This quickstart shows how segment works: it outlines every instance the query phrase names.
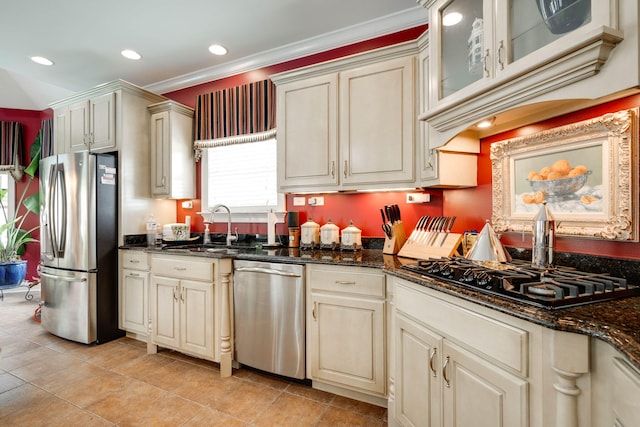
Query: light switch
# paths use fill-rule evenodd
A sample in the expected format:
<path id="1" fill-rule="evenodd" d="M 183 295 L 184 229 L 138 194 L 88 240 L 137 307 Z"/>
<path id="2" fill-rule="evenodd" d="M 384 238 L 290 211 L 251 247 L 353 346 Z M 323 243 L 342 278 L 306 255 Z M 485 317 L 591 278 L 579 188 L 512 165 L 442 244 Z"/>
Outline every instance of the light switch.
<path id="1" fill-rule="evenodd" d="M 305 206 L 305 197 L 293 197 L 293 206 Z"/>

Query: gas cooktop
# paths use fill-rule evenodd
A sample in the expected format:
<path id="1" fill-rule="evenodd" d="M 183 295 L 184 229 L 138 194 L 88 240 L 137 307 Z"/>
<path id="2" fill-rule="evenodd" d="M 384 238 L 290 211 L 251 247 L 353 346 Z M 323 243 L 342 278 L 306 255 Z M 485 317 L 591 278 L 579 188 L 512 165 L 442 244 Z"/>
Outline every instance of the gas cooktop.
<path id="1" fill-rule="evenodd" d="M 431 277 L 498 295 L 533 305 L 549 309 L 555 309 L 640 295 L 640 287 L 627 284 L 627 280 L 606 274 L 582 272 L 568 267 L 556 267 L 543 270 L 532 268 L 530 263 L 522 261 L 515 261 L 508 263 L 477 262 L 460 257 L 420 260 L 414 264 L 404 265 L 403 268 L 427 277 Z"/>

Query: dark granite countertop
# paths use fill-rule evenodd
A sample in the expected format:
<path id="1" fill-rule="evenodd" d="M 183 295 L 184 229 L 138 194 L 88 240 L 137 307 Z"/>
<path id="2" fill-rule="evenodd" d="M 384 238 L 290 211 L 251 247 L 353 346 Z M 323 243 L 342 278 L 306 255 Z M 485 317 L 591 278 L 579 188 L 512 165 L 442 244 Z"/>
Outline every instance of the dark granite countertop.
<path id="1" fill-rule="evenodd" d="M 380 249 L 365 249 L 357 251 L 303 250 L 284 247 L 272 249 L 261 249 L 240 247 L 214 252 L 200 251 L 196 252 L 178 248 L 159 247 L 149 248 L 145 246 L 127 245 L 120 248 L 158 253 L 219 258 L 227 258 L 285 263 L 313 263 L 382 268 L 388 273 L 420 285 L 425 286 L 518 318 L 552 329 L 588 335 L 607 342 L 627 357 L 640 370 L 640 296 L 573 307 L 551 310 L 537 307 L 499 296 L 486 293 L 459 285 L 425 277 L 401 268 L 402 265 L 416 261 L 389 255 L 384 255 Z"/>

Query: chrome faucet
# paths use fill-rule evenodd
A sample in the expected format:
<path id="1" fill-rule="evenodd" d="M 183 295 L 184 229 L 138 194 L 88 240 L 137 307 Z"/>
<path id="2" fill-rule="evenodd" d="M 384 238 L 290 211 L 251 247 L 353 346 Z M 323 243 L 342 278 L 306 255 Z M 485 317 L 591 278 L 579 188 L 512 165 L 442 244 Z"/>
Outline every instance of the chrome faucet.
<path id="1" fill-rule="evenodd" d="M 213 220 L 216 212 L 220 209 L 223 209 L 227 211 L 227 225 L 226 246 L 230 246 L 232 242 L 238 239 L 237 231 L 235 236 L 231 234 L 231 214 L 230 210 L 226 205 L 222 204 L 218 204 L 210 208 L 211 216 L 211 222 L 215 222 Z"/>

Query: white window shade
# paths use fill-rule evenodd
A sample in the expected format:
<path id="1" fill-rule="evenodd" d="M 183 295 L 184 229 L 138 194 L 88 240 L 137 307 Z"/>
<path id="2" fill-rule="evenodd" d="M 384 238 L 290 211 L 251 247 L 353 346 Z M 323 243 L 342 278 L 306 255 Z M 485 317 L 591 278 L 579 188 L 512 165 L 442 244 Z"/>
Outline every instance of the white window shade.
<path id="1" fill-rule="evenodd" d="M 266 222 L 266 212 L 284 212 L 284 196 L 277 193 L 277 151 L 275 138 L 262 141 L 230 144 L 203 149 L 202 180 L 203 210 L 219 203 L 229 206 L 235 222 Z"/>

